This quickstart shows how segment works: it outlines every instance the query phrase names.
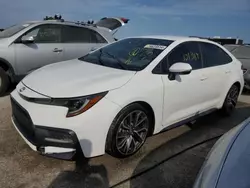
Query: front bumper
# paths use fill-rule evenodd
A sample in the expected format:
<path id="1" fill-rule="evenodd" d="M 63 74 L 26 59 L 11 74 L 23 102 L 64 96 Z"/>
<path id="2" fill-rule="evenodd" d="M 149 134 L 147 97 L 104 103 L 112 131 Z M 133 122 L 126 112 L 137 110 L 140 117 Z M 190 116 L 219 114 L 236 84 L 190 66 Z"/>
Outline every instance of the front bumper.
<path id="1" fill-rule="evenodd" d="M 23 108 L 11 97 L 12 111 L 12 122 L 16 129 L 25 141 L 33 150 L 38 152 L 43 155 L 47 156 L 61 159 L 70 160 L 74 158 L 76 152 L 80 152 L 79 142 L 75 133 L 71 130 L 56 128 L 47 127 L 34 125 L 27 111 Z"/>
<path id="2" fill-rule="evenodd" d="M 105 152 L 106 139 L 110 126 L 116 115 L 121 109 L 121 107 L 107 99 L 105 97 L 101 100 L 89 110 L 77 116 L 69 118 L 66 117 L 68 110 L 66 107 L 33 103 L 26 100 L 20 96 L 19 91 L 23 86 L 20 83 L 15 90 L 11 93 L 11 97 L 23 111 L 20 115 L 22 118 L 17 119 L 13 114 L 13 123 L 21 135 L 30 146 L 32 145 L 32 149 L 46 155 L 53 153 L 59 154 L 70 151 L 78 153 L 79 151 L 87 158 L 103 155 Z M 21 93 L 28 97 L 40 98 L 45 97 L 27 88 Z M 62 141 L 55 141 L 55 132 L 57 133 L 56 138 L 59 136 Z M 43 139 L 47 137 L 52 135 L 52 139 Z M 25 132 L 19 128 L 24 126 Z M 29 134 L 25 134 L 26 131 Z"/>

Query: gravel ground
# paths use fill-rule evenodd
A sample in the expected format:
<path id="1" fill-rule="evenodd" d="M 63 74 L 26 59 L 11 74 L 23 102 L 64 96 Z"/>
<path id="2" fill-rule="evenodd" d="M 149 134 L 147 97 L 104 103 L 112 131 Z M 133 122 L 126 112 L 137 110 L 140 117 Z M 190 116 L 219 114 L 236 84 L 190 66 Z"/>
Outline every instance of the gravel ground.
<path id="1" fill-rule="evenodd" d="M 126 159 L 120 160 L 107 155 L 87 160 L 83 158 L 75 162 L 63 161 L 45 157 L 33 152 L 24 142 L 15 130 L 10 121 L 11 111 L 9 100 L 9 96 L 0 98 L 0 188 L 21 188 L 68 187 L 107 187 L 111 186 L 118 187 L 179 187 L 191 187 L 202 163 L 207 153 L 215 142 L 215 140 L 200 145 L 172 158 L 172 156 L 188 148 L 193 145 L 208 139 L 222 134 L 250 116 L 250 96 L 241 96 L 240 102 L 237 109 L 231 118 L 222 118 L 216 113 L 207 116 L 200 119 L 191 130 L 188 126 L 183 126 L 167 132 L 149 138 L 145 145 L 138 154 Z"/>

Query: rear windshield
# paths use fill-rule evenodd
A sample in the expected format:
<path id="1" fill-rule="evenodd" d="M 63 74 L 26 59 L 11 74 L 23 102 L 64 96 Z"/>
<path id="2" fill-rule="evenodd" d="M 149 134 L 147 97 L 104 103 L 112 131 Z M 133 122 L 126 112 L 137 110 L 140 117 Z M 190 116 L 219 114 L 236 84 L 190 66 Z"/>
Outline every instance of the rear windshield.
<path id="1" fill-rule="evenodd" d="M 7 28 L 1 32 L 0 33 L 0 38 L 7 38 L 12 36 L 25 28 L 31 25 L 32 24 L 17 24 L 19 25 L 14 25 L 12 26 Z"/>
<path id="2" fill-rule="evenodd" d="M 170 45 L 173 41 L 161 39 L 143 38 L 128 38 L 114 43 L 104 47 L 94 52 L 88 54 L 80 59 L 80 60 L 100 65 L 119 69 L 139 71 L 145 68 L 149 64 L 162 52 Z"/>

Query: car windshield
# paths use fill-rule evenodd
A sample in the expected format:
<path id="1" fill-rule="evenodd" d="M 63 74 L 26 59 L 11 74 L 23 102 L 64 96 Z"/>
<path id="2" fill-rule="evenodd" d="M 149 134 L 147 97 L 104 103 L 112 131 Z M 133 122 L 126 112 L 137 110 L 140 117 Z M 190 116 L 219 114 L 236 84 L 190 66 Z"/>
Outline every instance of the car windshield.
<path id="1" fill-rule="evenodd" d="M 7 28 L 1 32 L 0 33 L 0 38 L 7 38 L 12 36 L 25 28 L 31 25 L 32 24 L 28 24 L 29 23 L 25 24 L 22 24 L 14 25 L 10 27 Z"/>
<path id="2" fill-rule="evenodd" d="M 164 50 L 170 45 L 173 41 L 161 39 L 143 38 L 128 38 L 114 43 L 88 54 L 85 56 L 78 59 L 84 61 L 91 63 L 98 64 L 104 66 L 121 69 L 135 71 L 139 71 L 145 68 L 149 64 Z"/>

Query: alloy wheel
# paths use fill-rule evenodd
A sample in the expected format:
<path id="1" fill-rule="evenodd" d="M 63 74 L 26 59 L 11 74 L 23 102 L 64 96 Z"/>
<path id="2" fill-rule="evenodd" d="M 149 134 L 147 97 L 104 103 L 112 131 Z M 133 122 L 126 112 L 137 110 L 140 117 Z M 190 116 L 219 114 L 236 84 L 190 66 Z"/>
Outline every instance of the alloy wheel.
<path id="1" fill-rule="evenodd" d="M 116 146 L 119 152 L 123 154 L 124 155 L 130 155 L 136 152 L 144 143 L 148 134 L 149 128 L 149 120 L 147 116 L 143 111 L 139 110 L 135 110 L 135 111 L 129 113 L 121 122 L 118 128 L 118 130 L 116 136 Z"/>
<path id="2" fill-rule="evenodd" d="M 237 103 L 239 92 L 239 91 L 238 87 L 234 85 L 230 90 L 227 97 L 226 103 L 230 106 L 231 106 L 235 107 Z"/>

